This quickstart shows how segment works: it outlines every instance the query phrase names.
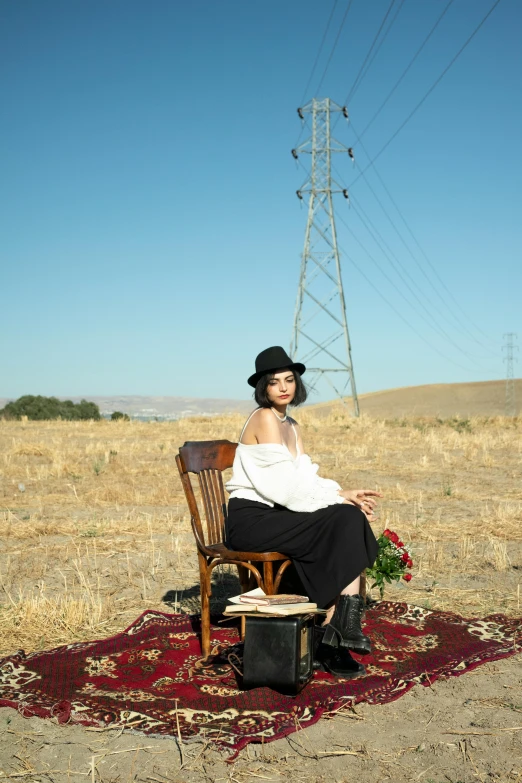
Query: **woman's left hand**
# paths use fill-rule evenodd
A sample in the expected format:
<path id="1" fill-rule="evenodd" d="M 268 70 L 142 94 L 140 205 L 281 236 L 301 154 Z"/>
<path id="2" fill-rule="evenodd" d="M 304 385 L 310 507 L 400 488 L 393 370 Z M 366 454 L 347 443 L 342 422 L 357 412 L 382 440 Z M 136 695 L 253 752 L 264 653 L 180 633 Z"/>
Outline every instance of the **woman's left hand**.
<path id="1" fill-rule="evenodd" d="M 361 509 L 367 516 L 370 521 L 375 520 L 374 511 L 377 504 L 376 497 L 382 497 L 381 493 L 371 490 L 342 490 L 338 493 L 349 502 Z"/>

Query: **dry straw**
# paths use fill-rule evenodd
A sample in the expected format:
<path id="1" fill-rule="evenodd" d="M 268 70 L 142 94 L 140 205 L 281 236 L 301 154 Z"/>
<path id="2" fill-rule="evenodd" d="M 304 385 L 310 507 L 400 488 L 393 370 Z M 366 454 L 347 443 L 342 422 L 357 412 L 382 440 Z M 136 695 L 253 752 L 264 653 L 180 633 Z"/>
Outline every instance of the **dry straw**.
<path id="1" fill-rule="evenodd" d="M 2 497 L 0 555 L 0 652 L 6 653 L 22 647 L 30 651 L 69 641 L 105 636 L 125 628 L 143 609 L 197 611 L 199 594 L 196 555 L 185 502 L 175 464 L 176 451 L 185 440 L 237 439 L 244 420 L 238 415 L 187 419 L 169 423 L 109 422 L 0 422 L 0 464 Z M 386 597 L 466 614 L 519 613 L 522 527 L 521 421 L 501 418 L 441 421 L 436 419 L 354 420 L 340 407 L 329 412 L 308 410 L 296 412 L 308 454 L 320 464 L 321 472 L 348 488 L 377 488 L 384 493 L 376 533 L 389 526 L 411 545 L 416 555 L 412 583 L 387 589 Z M 233 588 L 233 571 L 216 574 L 215 602 L 219 603 Z"/>

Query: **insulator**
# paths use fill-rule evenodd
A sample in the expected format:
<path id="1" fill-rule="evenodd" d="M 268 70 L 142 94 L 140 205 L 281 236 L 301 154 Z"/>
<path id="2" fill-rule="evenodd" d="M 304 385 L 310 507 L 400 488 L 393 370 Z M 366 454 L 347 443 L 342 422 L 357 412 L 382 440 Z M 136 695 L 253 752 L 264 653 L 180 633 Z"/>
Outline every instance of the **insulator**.
<path id="1" fill-rule="evenodd" d="M 342 109 L 343 116 L 347 119 L 349 119 L 348 111 L 346 106 L 345 105 Z"/>
<path id="2" fill-rule="evenodd" d="M 302 200 L 303 200 L 303 199 L 301 191 L 297 190 L 296 193 L 299 199 Z"/>
<path id="3" fill-rule="evenodd" d="M 349 197 L 348 190 L 343 188 L 342 193 L 345 198 L 345 199 L 349 200 Z"/>
<path id="4" fill-rule="evenodd" d="M 297 112 L 301 120 L 304 120 L 304 116 L 300 107 L 299 109 L 298 107 Z"/>
<path id="5" fill-rule="evenodd" d="M 351 148 L 348 148 L 348 153 L 349 157 L 353 160 L 355 160 L 354 155 L 353 148 L 349 147 Z"/>
<path id="6" fill-rule="evenodd" d="M 293 157 L 297 160 L 298 158 L 298 154 L 296 150 L 297 149 L 292 149 L 291 152 Z"/>

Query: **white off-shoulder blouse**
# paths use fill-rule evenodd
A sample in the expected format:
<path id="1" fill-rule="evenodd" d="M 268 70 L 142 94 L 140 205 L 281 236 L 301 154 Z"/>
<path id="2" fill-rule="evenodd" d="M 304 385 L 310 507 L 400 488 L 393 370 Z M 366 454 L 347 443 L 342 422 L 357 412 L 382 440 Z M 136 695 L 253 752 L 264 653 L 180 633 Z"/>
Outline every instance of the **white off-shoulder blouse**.
<path id="1" fill-rule="evenodd" d="M 342 504 L 345 500 L 337 493 L 341 486 L 333 480 L 320 477 L 317 473 L 319 466 L 306 454 L 300 454 L 296 436 L 297 455 L 295 459 L 284 444 L 255 444 L 249 445 L 239 442 L 237 448 L 233 465 L 233 474 L 225 486 L 231 498 L 240 498 L 264 503 L 270 507 L 278 504 L 293 511 L 310 512 L 336 504 Z"/>

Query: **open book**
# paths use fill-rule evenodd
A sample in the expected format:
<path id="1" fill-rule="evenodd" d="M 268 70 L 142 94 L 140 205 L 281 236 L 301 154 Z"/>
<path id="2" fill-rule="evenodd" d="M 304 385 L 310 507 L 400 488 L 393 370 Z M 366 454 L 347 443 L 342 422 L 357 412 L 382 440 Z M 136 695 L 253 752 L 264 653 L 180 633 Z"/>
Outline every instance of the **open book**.
<path id="1" fill-rule="evenodd" d="M 274 606 L 247 604 L 245 603 L 228 605 L 224 611 L 225 615 L 239 614 L 260 613 L 274 615 L 286 616 L 305 613 L 315 613 L 323 611 L 318 609 L 316 603 L 308 602 L 310 603 L 280 605 Z"/>
<path id="2" fill-rule="evenodd" d="M 301 604 L 309 602 L 308 596 L 302 596 L 294 594 L 286 594 L 258 596 L 253 596 L 248 593 L 240 595 L 240 603 L 271 606 L 291 604 Z"/>
<path id="3" fill-rule="evenodd" d="M 236 614 L 257 612 L 259 613 L 285 616 L 289 615 L 322 611 L 317 609 L 317 604 L 306 600 L 298 602 L 293 600 L 289 603 L 278 603 L 272 604 L 268 602 L 270 598 L 283 598 L 283 596 L 267 596 L 261 588 L 256 589 L 243 594 L 230 598 L 231 604 L 226 607 L 224 614 Z M 287 595 L 286 598 L 291 599 L 299 598 L 308 599 L 304 596 Z"/>

